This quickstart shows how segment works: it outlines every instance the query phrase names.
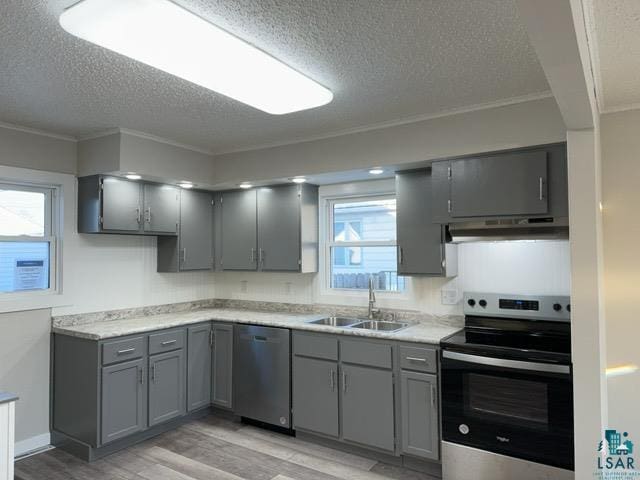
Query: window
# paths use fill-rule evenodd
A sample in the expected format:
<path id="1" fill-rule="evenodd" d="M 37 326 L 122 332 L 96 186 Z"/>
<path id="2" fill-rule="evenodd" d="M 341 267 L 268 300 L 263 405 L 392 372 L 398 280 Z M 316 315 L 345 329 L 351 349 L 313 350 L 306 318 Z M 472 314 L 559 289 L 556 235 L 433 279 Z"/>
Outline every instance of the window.
<path id="1" fill-rule="evenodd" d="M 383 291 L 403 291 L 405 287 L 405 278 L 397 276 L 396 219 L 396 201 L 394 196 L 377 196 L 371 197 L 336 199 L 329 201 L 329 236 L 327 244 L 327 256 L 329 268 L 329 288 L 361 290 L 368 289 L 369 278 L 373 277 L 376 289 Z"/>
<path id="2" fill-rule="evenodd" d="M 41 290 L 47 290 L 54 287 L 52 267 L 55 256 L 55 236 L 53 231 L 52 208 L 53 188 L 47 188 L 4 183 L 0 183 L 0 294 L 14 292 Z"/>

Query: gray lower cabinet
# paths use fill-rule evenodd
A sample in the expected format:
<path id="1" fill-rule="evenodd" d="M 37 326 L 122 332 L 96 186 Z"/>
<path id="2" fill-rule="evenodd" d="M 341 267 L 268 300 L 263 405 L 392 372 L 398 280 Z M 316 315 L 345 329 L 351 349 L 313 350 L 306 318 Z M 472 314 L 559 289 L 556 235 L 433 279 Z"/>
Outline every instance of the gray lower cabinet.
<path id="1" fill-rule="evenodd" d="M 212 327 L 210 322 L 194 326 L 188 327 L 188 338 L 187 343 L 188 347 L 187 372 L 187 411 L 193 411 L 207 406 L 211 403 L 212 363 Z"/>
<path id="2" fill-rule="evenodd" d="M 294 427 L 334 437 L 339 437 L 339 407 L 337 390 L 338 386 L 338 363 L 334 361 L 304 357 L 295 355 L 293 359 L 293 403 L 294 407 L 293 418 Z"/>
<path id="3" fill-rule="evenodd" d="M 427 169 L 396 173 L 396 193 L 397 209 L 396 224 L 397 230 L 398 260 L 397 264 L 398 274 L 407 275 L 452 276 L 457 274 L 457 247 L 445 243 L 444 225 L 433 223 L 431 189 L 431 171 Z"/>
<path id="4" fill-rule="evenodd" d="M 183 415 L 186 411 L 185 392 L 185 374 L 184 351 L 181 349 L 170 352 L 149 356 L 149 363 L 148 417 L 150 427 Z"/>
<path id="5" fill-rule="evenodd" d="M 402 371 L 400 381 L 401 387 L 402 453 L 433 460 L 438 460 L 439 456 L 438 384 L 437 375 L 406 371 Z"/>
<path id="6" fill-rule="evenodd" d="M 211 403 L 219 407 L 231 409 L 233 405 L 233 325 L 229 324 L 222 324 L 214 323 L 212 327 L 213 331 L 213 348 L 211 360 L 212 362 L 212 392 Z"/>
<path id="7" fill-rule="evenodd" d="M 393 452 L 395 447 L 394 395 L 393 372 L 374 368 L 342 364 L 341 369 L 342 413 L 342 435 L 345 440 Z"/>
<path id="8" fill-rule="evenodd" d="M 146 386 L 145 381 L 146 359 L 141 359 L 130 361 L 102 368 L 101 394 L 101 443 L 104 444 L 125 437 L 142 430 L 146 427 L 145 417 L 146 409 Z"/>

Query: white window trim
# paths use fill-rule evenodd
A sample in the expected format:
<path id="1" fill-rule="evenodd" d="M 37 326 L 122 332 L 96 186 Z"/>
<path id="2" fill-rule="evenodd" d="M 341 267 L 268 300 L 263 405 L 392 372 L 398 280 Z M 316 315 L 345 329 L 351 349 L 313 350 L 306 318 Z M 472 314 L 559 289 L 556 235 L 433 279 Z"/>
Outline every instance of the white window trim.
<path id="1" fill-rule="evenodd" d="M 50 263 L 50 288 L 46 290 L 37 290 L 0 293 L 0 313 L 64 306 L 69 303 L 63 292 L 62 276 L 63 266 L 63 239 L 65 232 L 71 232 L 75 216 L 74 212 L 75 206 L 76 180 L 73 175 L 4 166 L 0 166 L 0 183 L 28 187 L 50 189 L 52 196 L 50 218 L 50 231 L 55 233 L 51 242 Z M 46 237 L 23 237 L 30 239 L 46 240 Z M 14 240 L 21 237 L 6 237 Z"/>
<path id="2" fill-rule="evenodd" d="M 332 205 L 338 201 L 351 201 L 361 199 L 373 199 L 390 196 L 395 196 L 395 183 L 393 179 L 358 182 L 320 187 L 319 204 L 319 232 L 320 236 L 318 288 L 318 302 L 323 303 L 341 304 L 355 301 L 359 304 L 365 304 L 368 297 L 368 292 L 363 290 L 331 288 L 330 283 L 331 278 L 330 248 L 336 245 L 332 237 Z M 391 291 L 376 291 L 376 295 L 381 304 L 388 303 L 397 306 L 403 306 L 410 302 L 412 286 L 410 277 L 406 277 L 406 288 L 403 292 Z M 355 246 L 386 245 L 395 246 L 397 241 L 368 241 L 366 242 L 339 242 L 339 246 Z"/>

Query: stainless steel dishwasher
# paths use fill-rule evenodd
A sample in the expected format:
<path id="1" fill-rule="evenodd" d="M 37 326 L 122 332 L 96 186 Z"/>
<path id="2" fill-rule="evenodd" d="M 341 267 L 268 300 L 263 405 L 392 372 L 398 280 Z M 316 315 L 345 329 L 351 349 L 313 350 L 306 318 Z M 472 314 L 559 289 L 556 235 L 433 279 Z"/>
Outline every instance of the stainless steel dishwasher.
<path id="1" fill-rule="evenodd" d="M 288 329 L 247 325 L 235 325 L 234 330 L 234 392 L 235 414 L 245 418 L 255 420 L 287 429 L 291 429 L 291 384 L 290 361 L 290 333 Z"/>

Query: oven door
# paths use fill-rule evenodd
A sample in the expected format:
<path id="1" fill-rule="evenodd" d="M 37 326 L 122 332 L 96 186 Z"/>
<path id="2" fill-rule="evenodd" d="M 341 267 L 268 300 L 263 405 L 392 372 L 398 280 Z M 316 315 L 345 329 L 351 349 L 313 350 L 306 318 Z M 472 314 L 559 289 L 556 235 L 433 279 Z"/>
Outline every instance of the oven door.
<path id="1" fill-rule="evenodd" d="M 442 354 L 442 415 L 444 440 L 514 457 L 572 470 L 574 465 L 573 450 L 573 408 L 571 368 L 567 365 L 562 365 L 496 358 L 445 350 Z"/>

